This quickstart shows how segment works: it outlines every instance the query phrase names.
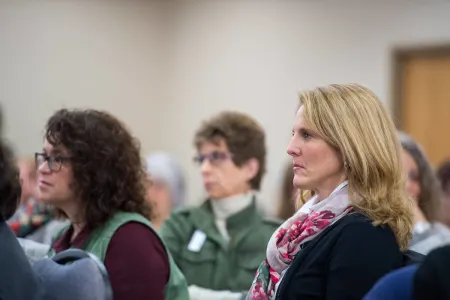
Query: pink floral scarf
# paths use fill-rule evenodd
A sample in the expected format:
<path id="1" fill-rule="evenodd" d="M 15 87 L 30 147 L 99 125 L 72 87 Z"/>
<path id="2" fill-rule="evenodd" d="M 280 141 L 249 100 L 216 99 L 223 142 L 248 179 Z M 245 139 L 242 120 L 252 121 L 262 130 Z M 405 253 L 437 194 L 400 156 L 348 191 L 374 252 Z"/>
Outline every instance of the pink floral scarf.
<path id="1" fill-rule="evenodd" d="M 266 258 L 257 270 L 254 280 L 247 296 L 245 300 L 273 300 L 276 296 L 276 291 L 283 275 L 297 254 L 301 249 L 301 245 L 313 239 L 327 227 L 347 214 L 352 209 L 348 197 L 348 191 L 347 182 L 344 182 L 336 188 L 330 196 L 317 203 L 316 197 L 314 197 L 302 206 L 302 208 L 293 216 L 282 224 L 278 230 L 273 234 L 268 244 Z"/>

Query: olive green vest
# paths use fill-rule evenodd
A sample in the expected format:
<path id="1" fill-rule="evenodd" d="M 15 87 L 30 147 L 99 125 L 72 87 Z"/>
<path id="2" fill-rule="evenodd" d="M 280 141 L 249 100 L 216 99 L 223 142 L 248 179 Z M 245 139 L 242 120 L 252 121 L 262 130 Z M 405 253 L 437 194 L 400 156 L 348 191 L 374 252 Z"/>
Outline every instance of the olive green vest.
<path id="1" fill-rule="evenodd" d="M 103 262 L 104 262 L 108 246 L 112 237 L 118 228 L 129 222 L 137 222 L 145 225 L 153 231 L 159 236 L 152 226 L 150 221 L 141 215 L 136 213 L 118 212 L 102 226 L 94 230 L 90 235 L 83 248 L 82 249 L 95 255 Z M 170 265 L 170 273 L 169 280 L 165 288 L 165 300 L 189 300 L 189 295 L 186 280 L 180 270 L 175 263 L 169 250 L 161 239 L 166 250 Z M 64 229 L 61 233 L 65 231 Z"/>

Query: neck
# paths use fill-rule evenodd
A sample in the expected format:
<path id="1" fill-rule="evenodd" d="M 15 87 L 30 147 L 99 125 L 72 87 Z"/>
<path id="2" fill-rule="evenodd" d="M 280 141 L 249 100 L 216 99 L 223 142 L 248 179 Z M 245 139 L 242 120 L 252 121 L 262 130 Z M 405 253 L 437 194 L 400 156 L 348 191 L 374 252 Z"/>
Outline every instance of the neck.
<path id="1" fill-rule="evenodd" d="M 333 184 L 325 185 L 321 188 L 317 189 L 314 190 L 317 201 L 318 202 L 319 202 L 325 199 L 331 195 L 338 187 L 340 185 L 346 181 L 345 177 L 344 179 L 341 179 Z"/>
<path id="2" fill-rule="evenodd" d="M 83 229 L 84 227 L 84 223 L 72 223 L 73 229 L 73 238 L 77 236 Z"/>
<path id="3" fill-rule="evenodd" d="M 159 230 L 163 224 L 168 218 L 168 215 L 167 217 L 163 217 L 160 215 L 152 215 L 150 219 L 152 224 L 156 231 L 160 231 Z"/>
<path id="4" fill-rule="evenodd" d="M 245 193 L 239 194 L 224 198 L 218 199 L 213 199 L 211 200 L 213 212 L 216 218 L 221 219 L 225 219 L 230 216 L 235 214 L 249 206 L 252 202 L 253 198 L 253 193 L 249 192 Z"/>
<path id="5" fill-rule="evenodd" d="M 81 210 L 78 205 L 71 201 L 70 204 L 64 205 L 64 207 L 60 207 L 61 210 L 64 211 L 73 227 L 74 231 L 74 235 L 76 235 L 83 229 L 85 225 L 85 221 L 83 216 L 82 215 Z"/>

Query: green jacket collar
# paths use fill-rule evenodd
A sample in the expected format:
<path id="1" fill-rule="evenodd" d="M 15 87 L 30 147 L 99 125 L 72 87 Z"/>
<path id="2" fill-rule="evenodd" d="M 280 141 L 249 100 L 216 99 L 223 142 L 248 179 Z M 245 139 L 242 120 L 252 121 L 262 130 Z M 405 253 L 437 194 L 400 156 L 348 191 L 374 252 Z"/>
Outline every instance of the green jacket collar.
<path id="1" fill-rule="evenodd" d="M 248 234 L 250 234 L 254 224 L 258 224 L 263 218 L 256 208 L 256 200 L 254 196 L 252 203 L 249 206 L 237 213 L 231 216 L 226 220 L 228 232 L 231 238 L 229 246 L 220 234 L 216 227 L 210 199 L 206 200 L 199 208 L 194 210 L 191 215 L 193 222 L 198 229 L 202 231 L 212 240 L 218 243 L 220 246 L 225 248 L 237 246 Z"/>

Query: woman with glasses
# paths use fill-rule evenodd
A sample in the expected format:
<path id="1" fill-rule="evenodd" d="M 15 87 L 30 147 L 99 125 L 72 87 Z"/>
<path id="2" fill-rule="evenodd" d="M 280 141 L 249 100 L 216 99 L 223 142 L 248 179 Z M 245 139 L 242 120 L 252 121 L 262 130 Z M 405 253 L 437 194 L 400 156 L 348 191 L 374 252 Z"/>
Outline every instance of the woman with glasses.
<path id="1" fill-rule="evenodd" d="M 240 300 L 247 289 L 260 262 L 265 255 L 265 249 L 270 236 L 280 223 L 273 220 L 265 219 L 257 208 L 256 193 L 260 188 L 265 169 L 266 150 L 265 145 L 265 133 L 259 124 L 251 117 L 242 113 L 225 111 L 203 122 L 195 134 L 194 141 L 197 154 L 194 159 L 198 167 L 208 198 L 198 207 L 189 207 L 175 211 L 163 225 L 160 232 L 174 256 L 177 264 L 185 275 L 189 286 L 190 300 Z"/>
<path id="2" fill-rule="evenodd" d="M 40 200 L 55 207 L 57 212 L 70 221 L 70 226 L 62 231 L 51 245 L 55 253 L 74 247 L 83 249 L 96 255 L 103 261 L 108 271 L 115 300 L 136 299 L 187 299 L 187 288 L 183 277 L 173 262 L 169 253 L 146 217 L 150 208 L 146 206 L 146 179 L 145 168 L 141 160 L 138 143 L 131 135 L 122 123 L 108 113 L 92 110 L 70 110 L 62 109 L 57 112 L 47 121 L 43 151 L 35 155 Z"/>

